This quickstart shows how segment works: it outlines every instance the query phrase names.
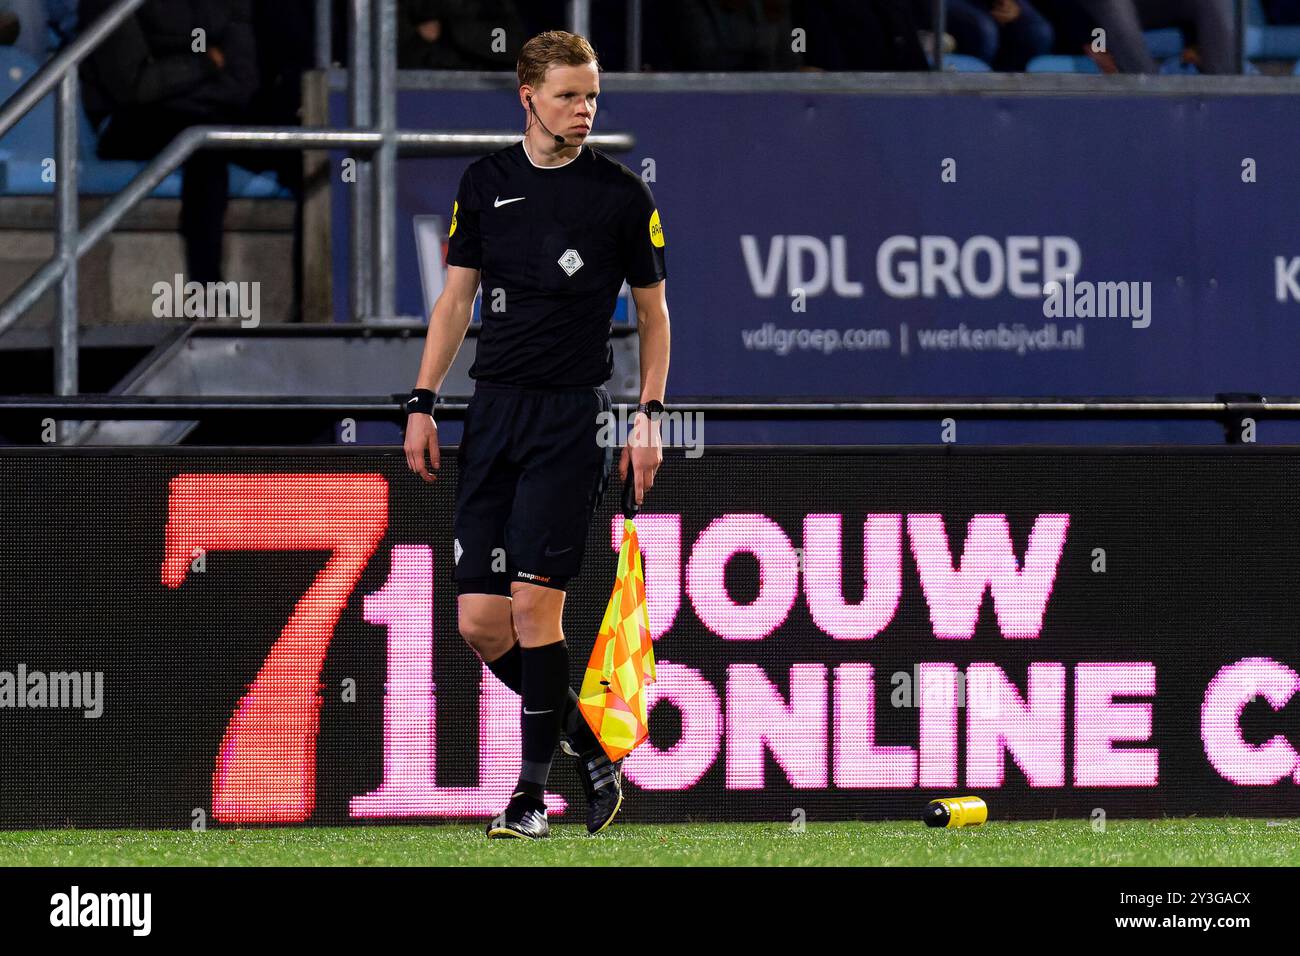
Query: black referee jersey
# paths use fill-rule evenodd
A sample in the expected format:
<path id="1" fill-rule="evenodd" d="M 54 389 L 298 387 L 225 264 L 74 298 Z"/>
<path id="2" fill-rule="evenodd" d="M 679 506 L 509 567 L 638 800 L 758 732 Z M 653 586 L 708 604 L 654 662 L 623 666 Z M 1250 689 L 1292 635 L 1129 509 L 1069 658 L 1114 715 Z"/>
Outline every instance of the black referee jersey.
<path id="1" fill-rule="evenodd" d="M 481 328 L 470 376 L 477 381 L 526 387 L 578 387 L 603 385 L 613 373 L 612 315 L 623 280 L 635 287 L 650 286 L 666 278 L 664 237 L 651 191 L 638 175 L 600 151 L 584 145 L 576 157 L 561 167 L 537 167 L 519 142 L 475 161 L 464 172 L 452 212 L 446 263 L 481 270 Z"/>

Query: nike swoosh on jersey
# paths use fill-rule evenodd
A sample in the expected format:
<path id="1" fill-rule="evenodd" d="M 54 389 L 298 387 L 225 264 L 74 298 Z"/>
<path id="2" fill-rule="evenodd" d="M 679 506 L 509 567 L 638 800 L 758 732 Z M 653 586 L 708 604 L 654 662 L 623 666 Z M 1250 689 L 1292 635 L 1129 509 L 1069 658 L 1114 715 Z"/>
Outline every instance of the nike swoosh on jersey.
<path id="1" fill-rule="evenodd" d="M 518 197 L 502 200 L 501 200 L 499 196 L 494 199 L 494 208 L 498 208 L 507 204 L 519 201 L 521 201 L 527 197 Z"/>

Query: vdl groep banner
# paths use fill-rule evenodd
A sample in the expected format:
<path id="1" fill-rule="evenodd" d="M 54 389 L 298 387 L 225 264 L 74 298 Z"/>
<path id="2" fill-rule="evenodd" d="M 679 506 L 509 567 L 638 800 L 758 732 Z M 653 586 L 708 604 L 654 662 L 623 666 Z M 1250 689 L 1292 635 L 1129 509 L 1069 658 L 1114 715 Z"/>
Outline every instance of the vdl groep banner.
<path id="1" fill-rule="evenodd" d="M 667 244 L 668 296 L 673 323 L 671 394 L 680 396 L 1077 395 L 1209 396 L 1219 392 L 1296 393 L 1300 329 L 1300 130 L 1289 96 L 1116 95 L 1110 96 L 626 92 L 602 92 L 597 129 L 634 133 L 633 151 L 613 155 L 647 180 L 655 195 Z M 413 223 L 423 216 L 447 216 L 465 159 L 403 160 L 399 165 L 399 308 L 407 314 L 425 311 Z M 521 128 L 520 111 L 513 91 L 404 91 L 398 118 L 403 128 Z M 340 319 L 347 301 L 346 244 L 335 243 L 335 294 Z M 348 183 L 336 183 L 335 215 L 346 219 Z M 333 119 L 345 117 L 343 95 L 332 100 Z"/>

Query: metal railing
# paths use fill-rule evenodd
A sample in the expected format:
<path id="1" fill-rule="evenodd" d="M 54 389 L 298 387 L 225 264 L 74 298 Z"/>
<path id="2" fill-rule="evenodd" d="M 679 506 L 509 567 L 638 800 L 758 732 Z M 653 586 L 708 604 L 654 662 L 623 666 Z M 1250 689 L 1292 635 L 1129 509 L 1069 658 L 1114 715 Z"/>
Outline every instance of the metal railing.
<path id="1" fill-rule="evenodd" d="M 1265 397 L 1254 395 L 1223 394 L 1208 398 L 1124 397 L 964 398 L 906 398 L 846 399 L 718 398 L 684 397 L 665 402 L 667 411 L 688 414 L 701 413 L 727 421 L 800 420 L 813 421 L 912 421 L 948 417 L 967 420 L 1104 421 L 1162 420 L 1232 423 L 1243 419 L 1300 420 L 1300 396 Z M 63 397 L 0 396 L 0 421 L 22 418 L 74 418 L 88 420 L 197 420 L 214 416 L 222 418 L 265 415 L 348 416 L 359 420 L 404 422 L 406 393 L 375 396 L 307 397 L 242 396 L 222 397 L 156 397 L 103 394 Z M 469 401 L 439 399 L 437 417 L 462 420 Z"/>
<path id="2" fill-rule="evenodd" d="M 78 68 L 81 62 L 143 4 L 144 0 L 118 0 L 71 44 L 37 71 L 0 109 L 0 137 L 6 133 L 46 95 L 56 88 L 56 254 L 0 305 L 0 335 L 6 331 L 52 287 L 58 285 L 55 352 L 55 394 L 67 396 L 78 393 L 78 328 L 77 295 L 78 261 L 117 226 L 128 213 L 199 148 L 349 149 L 359 154 L 352 209 L 351 261 L 353 318 L 363 322 L 395 318 L 396 162 L 401 155 L 476 155 L 518 142 L 519 132 L 462 131 L 448 132 L 399 130 L 396 124 L 396 0 L 351 0 L 350 96 L 353 129 L 195 126 L 184 131 L 153 159 L 82 228 L 78 216 Z M 612 150 L 629 150 L 634 142 L 629 134 L 608 133 L 589 136 L 585 142 Z M 330 60 L 330 37 L 318 37 L 315 55 L 319 64 Z M 317 0 L 317 26 L 329 23 L 329 0 Z"/>
<path id="3" fill-rule="evenodd" d="M 119 0 L 66 48 L 51 59 L 0 108 L 0 136 L 4 135 L 46 95 L 58 86 L 55 108 L 55 208 L 56 224 L 55 257 L 41 272 L 46 274 L 41 290 L 42 294 L 55 280 L 59 282 L 57 305 L 57 332 L 54 345 L 56 391 L 60 394 L 73 394 L 77 391 L 78 371 L 77 315 L 78 147 L 79 64 L 143 4 L 144 0 Z M 10 313 L 7 302 L 0 310 L 0 334 L 16 321 L 22 310 Z"/>

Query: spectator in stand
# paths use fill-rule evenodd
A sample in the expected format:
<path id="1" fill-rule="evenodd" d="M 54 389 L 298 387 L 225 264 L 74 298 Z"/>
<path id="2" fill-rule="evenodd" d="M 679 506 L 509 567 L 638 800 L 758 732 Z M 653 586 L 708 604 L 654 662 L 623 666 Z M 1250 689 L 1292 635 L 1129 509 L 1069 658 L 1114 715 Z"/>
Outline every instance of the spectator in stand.
<path id="1" fill-rule="evenodd" d="M 513 0 L 402 0 L 399 6 L 398 41 L 398 62 L 401 69 L 514 70 L 526 33 L 525 25 Z M 504 36 L 495 32 L 499 29 L 504 30 Z"/>
<path id="2" fill-rule="evenodd" d="M 246 122 L 247 109 L 259 82 L 250 0 L 149 0 L 82 63 L 85 108 L 99 132 L 98 154 L 103 159 L 150 160 L 186 128 L 199 124 L 227 124 Z M 220 281 L 224 222 L 228 190 L 228 156 L 208 148 L 196 151 L 182 168 L 181 232 L 185 243 L 188 279 L 200 282 Z M 79 21 L 82 29 L 109 7 L 114 0 L 81 0 Z"/>
<path id="3" fill-rule="evenodd" d="M 1078 0 L 1034 0 L 1035 8 L 1050 22 L 1054 35 L 1054 44 L 1051 53 L 1073 56 L 1091 55 L 1092 31 L 1097 25 L 1083 9 Z"/>
<path id="4" fill-rule="evenodd" d="M 1264 5 L 1265 15 L 1267 23 L 1271 25 L 1283 25 L 1300 24 L 1300 0 L 1265 0 Z"/>
<path id="5" fill-rule="evenodd" d="M 1031 58 L 1051 52 L 1053 42 L 1053 29 L 1047 19 L 1026 0 L 946 0 L 946 30 L 957 40 L 957 52 L 979 58 L 999 71 L 1022 72 Z"/>
<path id="6" fill-rule="evenodd" d="M 679 24 L 674 59 L 674 68 L 689 71 L 791 71 L 800 68 L 799 56 L 792 49 L 791 0 L 677 0 L 674 19 Z"/>
<path id="7" fill-rule="evenodd" d="M 912 0 L 795 0 L 792 13 L 794 26 L 806 29 L 807 52 L 800 58 L 804 67 L 832 71 L 900 71 L 928 69 L 928 62 L 918 40 L 918 22 Z"/>
<path id="8" fill-rule="evenodd" d="M 258 82 L 241 123 L 250 125 L 280 127 L 302 125 L 302 79 L 304 73 L 315 68 L 314 32 L 314 0 L 277 0 L 273 3 L 254 2 L 252 19 L 257 59 Z M 302 300 L 302 226 L 303 154 L 297 150 L 245 150 L 226 154 L 230 161 L 252 171 L 274 173 L 279 183 L 293 194 L 296 201 L 294 211 L 294 237 L 292 258 L 293 296 L 290 315 L 298 315 Z"/>
<path id="9" fill-rule="evenodd" d="M 1236 60 L 1233 0 L 1054 0 L 1068 6 L 1077 4 L 1091 23 L 1104 31 L 1105 51 L 1094 51 L 1090 40 L 1084 43 L 1083 53 L 1094 58 L 1105 72 L 1140 73 L 1158 73 L 1159 67 L 1148 51 L 1142 31 L 1170 27 L 1186 27 L 1189 23 L 1195 31 L 1195 46 L 1185 54 L 1203 74 L 1229 74 L 1235 72 Z"/>

